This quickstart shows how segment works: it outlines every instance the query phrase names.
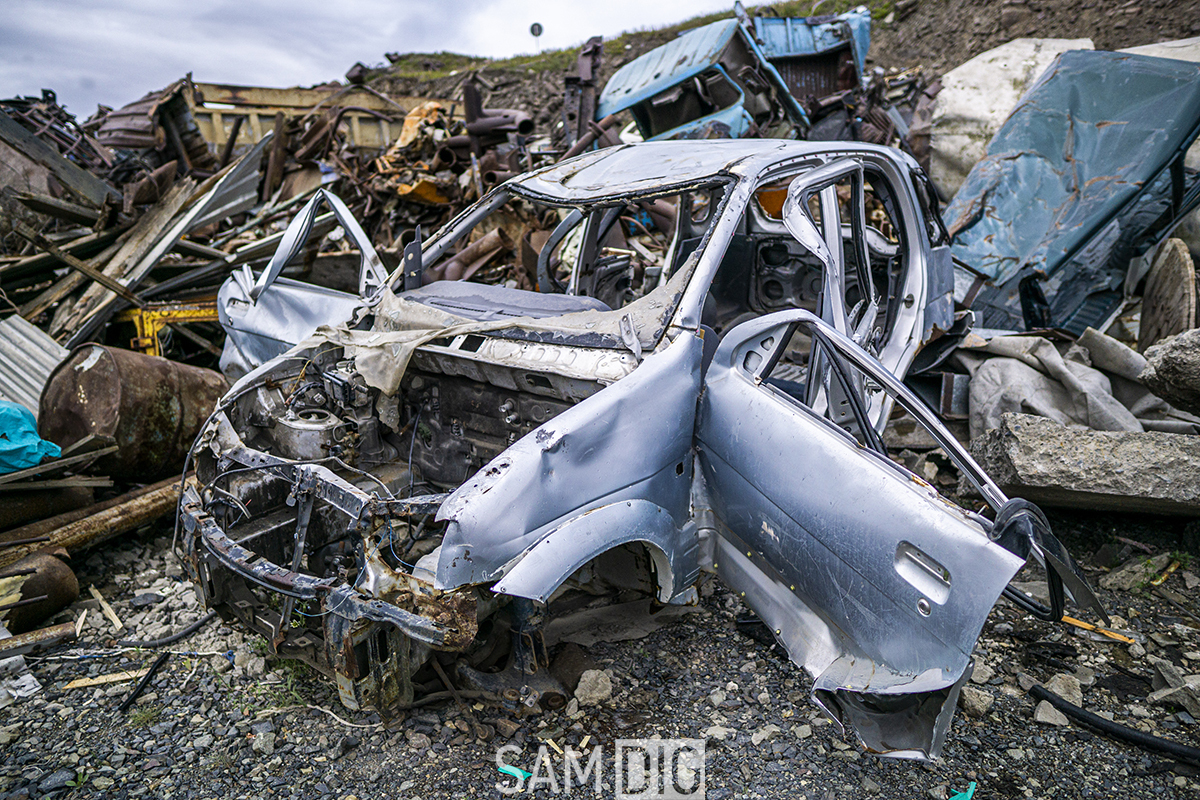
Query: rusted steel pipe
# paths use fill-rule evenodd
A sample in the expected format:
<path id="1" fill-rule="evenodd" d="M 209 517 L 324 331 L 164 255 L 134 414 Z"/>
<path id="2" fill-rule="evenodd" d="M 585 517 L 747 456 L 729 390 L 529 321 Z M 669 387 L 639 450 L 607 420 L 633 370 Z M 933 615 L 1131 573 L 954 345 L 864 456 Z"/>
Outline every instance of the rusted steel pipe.
<path id="1" fill-rule="evenodd" d="M 605 131 L 619 123 L 619 118 L 615 115 L 609 115 L 601 120 L 594 126 L 589 126 L 589 130 L 564 154 L 562 160 L 576 156 L 583 152 Z"/>
<path id="2" fill-rule="evenodd" d="M 12 544 L 14 540 L 25 540 L 45 536 L 61 528 L 109 509 L 173 484 L 178 485 L 179 477 L 172 477 L 154 484 L 148 485 L 111 499 L 30 523 L 22 527 L 0 533 L 0 545 Z"/>
<path id="3" fill-rule="evenodd" d="M 0 548 L 4 548 L 22 545 L 49 541 L 49 536 L 37 536 L 23 539 L 16 539 L 0 541 Z"/>
<path id="4" fill-rule="evenodd" d="M 0 640 L 0 659 L 7 658 L 18 655 L 25 655 L 39 650 L 48 649 L 62 643 L 76 638 L 74 622 L 67 622 L 61 624 Z"/>
<path id="5" fill-rule="evenodd" d="M 522 135 L 528 135 L 533 132 L 534 125 L 533 120 L 522 112 L 513 111 L 506 113 L 487 116 L 465 124 L 470 135 L 479 136 L 487 134 L 512 131 Z"/>
<path id="6" fill-rule="evenodd" d="M 490 170 L 483 173 L 483 182 L 485 186 L 491 187 L 497 185 L 506 181 L 517 174 L 511 171 L 497 170 Z"/>
<path id="7" fill-rule="evenodd" d="M 122 496 L 109 504 L 100 504 L 108 507 L 92 513 L 95 506 L 11 531 L 12 538 L 27 538 L 25 532 L 30 529 L 50 525 L 49 538 L 45 543 L 24 545 L 0 550 L 0 569 L 35 551 L 50 547 L 62 547 L 74 554 L 126 532 L 138 528 L 174 511 L 179 499 L 179 478 L 173 478 Z M 81 514 L 89 514 L 67 524 L 55 523 L 61 518 Z"/>
<path id="8" fill-rule="evenodd" d="M 54 554 L 42 551 L 34 553 L 15 563 L 13 572 L 29 574 L 17 576 L 10 575 L 0 588 L 0 609 L 3 613 L 4 623 L 12 634 L 19 634 L 35 629 L 44 621 L 68 606 L 77 599 L 79 592 L 78 581 L 72 569 Z"/>
<path id="9" fill-rule="evenodd" d="M 453 148 L 446 146 L 442 146 L 436 151 L 435 158 L 435 165 L 431 165 L 431 171 L 435 172 L 440 169 L 453 167 L 457 163 L 458 157 L 456 152 Z"/>
<path id="10" fill-rule="evenodd" d="M 503 249 L 512 249 L 513 245 L 511 240 L 501 228 L 496 228 L 468 246 L 448 260 L 441 267 L 428 269 L 423 277 L 426 283 L 442 280 L 467 280 L 482 266 L 499 251 Z"/>
<path id="11" fill-rule="evenodd" d="M 85 507 L 94 503 L 94 491 L 90 486 L 59 489 L 24 490 L 18 493 L 10 493 L 0 505 L 0 531 L 35 521 L 44 519 L 52 515 Z"/>

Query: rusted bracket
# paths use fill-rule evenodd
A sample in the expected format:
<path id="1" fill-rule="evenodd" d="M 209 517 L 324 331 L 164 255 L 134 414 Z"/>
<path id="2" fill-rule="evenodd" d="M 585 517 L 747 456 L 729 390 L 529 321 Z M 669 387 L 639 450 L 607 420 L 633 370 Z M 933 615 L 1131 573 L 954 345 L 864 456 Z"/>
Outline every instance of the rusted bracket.
<path id="1" fill-rule="evenodd" d="M 307 532 L 315 499 L 314 492 L 316 477 L 311 467 L 299 467 L 297 471 L 296 481 L 287 499 L 289 505 L 297 505 L 296 529 L 294 539 L 294 548 L 290 568 L 293 573 L 298 572 L 303 561 Z M 275 628 L 271 643 L 276 647 L 284 640 L 293 613 L 295 598 L 286 595 L 283 599 L 280 619 Z"/>

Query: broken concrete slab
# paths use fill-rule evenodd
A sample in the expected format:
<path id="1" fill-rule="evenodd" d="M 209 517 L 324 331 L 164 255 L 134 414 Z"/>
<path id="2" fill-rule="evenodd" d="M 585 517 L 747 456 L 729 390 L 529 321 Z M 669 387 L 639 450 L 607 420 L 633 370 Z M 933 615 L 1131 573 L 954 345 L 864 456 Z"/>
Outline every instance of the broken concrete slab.
<path id="1" fill-rule="evenodd" d="M 1062 673 L 1057 673 L 1045 684 L 1045 688 L 1061 697 L 1074 705 L 1082 707 L 1083 702 L 1081 685 L 1078 679 L 1073 676 Z"/>
<path id="2" fill-rule="evenodd" d="M 1147 365 L 1138 379 L 1157 395 L 1182 410 L 1192 413 L 1200 413 L 1200 329 L 1193 328 L 1177 335 L 1165 338 L 1146 350 Z"/>
<path id="3" fill-rule="evenodd" d="M 574 696 L 581 706 L 591 706 L 598 705 L 611 698 L 613 690 L 611 680 L 606 672 L 599 670 L 587 670 L 580 677 L 578 685 L 575 690 Z"/>
<path id="4" fill-rule="evenodd" d="M 1187 685 L 1187 680 L 1182 671 L 1174 664 L 1166 659 L 1150 656 L 1148 660 L 1156 668 L 1151 687 L 1155 690 L 1160 690 L 1164 688 L 1181 688 Z"/>
<path id="5" fill-rule="evenodd" d="M 1137 345 L 1138 352 L 1145 353 L 1147 349 L 1162 340 L 1196 328 L 1196 275 L 1194 265 L 1186 243 L 1175 237 L 1162 243 L 1155 256 L 1145 284 Z"/>
<path id="6" fill-rule="evenodd" d="M 1070 725 L 1068 718 L 1047 701 L 1043 700 L 1037 705 L 1034 715 L 1034 720 L 1039 723 L 1048 725 L 1065 727 Z"/>
<path id="7" fill-rule="evenodd" d="M 1149 660 L 1155 669 L 1152 685 L 1154 690 L 1147 698 L 1151 704 L 1182 707 L 1193 716 L 1200 714 L 1200 686 L 1195 681 L 1196 676 L 1185 676 L 1177 666 L 1166 659 L 1150 656 Z"/>
<path id="8" fill-rule="evenodd" d="M 1187 685 L 1179 687 L 1168 687 L 1151 692 L 1147 699 L 1152 705 L 1172 706 L 1181 707 L 1194 717 L 1200 712 L 1200 700 L 1197 696 L 1196 687 Z"/>
<path id="9" fill-rule="evenodd" d="M 1114 432 L 1065 427 L 1047 418 L 1012 413 L 1002 415 L 1000 426 L 971 441 L 971 454 L 1007 495 L 1021 497 L 1045 506 L 1166 514 L 1195 515 L 1200 513 L 1200 483 L 1194 477 L 1200 473 L 1200 437 L 1154 432 Z"/>
<path id="10" fill-rule="evenodd" d="M 990 692 L 971 686 L 964 686 L 960 692 L 959 699 L 959 705 L 967 716 L 978 719 L 983 717 L 993 705 L 995 698 Z"/>
<path id="11" fill-rule="evenodd" d="M 1136 556 L 1098 580 L 1100 585 L 1103 589 L 1130 591 L 1137 588 L 1154 577 L 1166 567 L 1170 557 L 1168 553 L 1150 557 Z"/>

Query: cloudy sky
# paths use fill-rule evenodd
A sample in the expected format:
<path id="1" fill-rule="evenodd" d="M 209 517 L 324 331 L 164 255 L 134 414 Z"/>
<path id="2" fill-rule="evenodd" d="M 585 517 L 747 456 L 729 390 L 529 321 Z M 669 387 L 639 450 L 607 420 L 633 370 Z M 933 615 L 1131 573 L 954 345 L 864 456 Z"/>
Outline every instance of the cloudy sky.
<path id="1" fill-rule="evenodd" d="M 39 95 L 42 87 L 55 90 L 61 103 L 81 119 L 91 115 L 98 102 L 119 107 L 190 72 L 199 81 L 271 86 L 308 85 L 342 77 L 357 60 L 372 66 L 384 62 L 384 52 L 446 51 L 503 57 L 537 50 L 528 28 L 538 21 L 545 27 L 540 43 L 543 50 L 577 45 L 596 33 L 608 37 L 624 31 L 680 21 L 704 13 L 732 8 L 733 0 L 609 0 L 586 2 L 579 0 L 258 0 L 4 0 L 0 26 L 0 96 Z"/>

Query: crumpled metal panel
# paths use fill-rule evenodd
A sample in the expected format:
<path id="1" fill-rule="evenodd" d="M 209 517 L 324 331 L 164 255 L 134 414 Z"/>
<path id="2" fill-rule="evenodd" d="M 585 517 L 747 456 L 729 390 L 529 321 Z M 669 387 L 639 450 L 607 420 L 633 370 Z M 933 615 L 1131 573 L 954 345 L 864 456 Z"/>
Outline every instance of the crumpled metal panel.
<path id="1" fill-rule="evenodd" d="M 60 345 L 51 337 L 16 314 L 0 321 L 0 399 L 18 403 L 27 408 L 37 417 L 40 396 L 50 374 L 67 356 L 69 351 Z"/>
<path id="2" fill-rule="evenodd" d="M 698 182 L 729 172 L 744 162 L 747 174 L 756 167 L 760 169 L 782 158 L 829 152 L 827 143 L 810 143 L 779 140 L 722 140 L 718 141 L 701 141 L 649 142 L 594 151 L 531 174 L 515 184 L 519 189 L 538 195 L 566 201 L 574 199 L 597 199 L 662 189 L 665 194 L 669 187 Z"/>
<path id="3" fill-rule="evenodd" d="M 449 496 L 439 510 L 438 519 L 448 521 L 434 584 L 440 591 L 496 579 L 510 560 L 517 558 L 563 523 L 602 506 L 633 500 L 650 500 L 670 515 L 677 530 L 687 521 L 690 486 L 692 429 L 700 383 L 701 339 L 689 332 L 647 359 L 628 377 L 572 407 L 519 440 Z M 668 554 L 673 563 L 680 561 L 676 553 Z"/>
<path id="4" fill-rule="evenodd" d="M 1121 286 L 1130 260 L 1169 232 L 1171 223 L 1200 201 L 1200 185 L 1195 174 L 1171 174 L 1170 168 L 1200 133 L 1200 64 L 1101 51 L 1069 51 L 1059 56 L 1020 101 L 942 215 L 954 239 L 953 256 L 991 279 L 972 303 L 985 327 L 1026 329 L 1019 291 L 1020 282 L 1033 277 L 1049 303 L 1050 325 L 1078 331 L 1099 322 L 1121 302 Z M 955 298 L 962 301 L 976 277 L 961 266 L 957 269 Z"/>
<path id="5" fill-rule="evenodd" d="M 930 411 L 881 364 L 809 311 L 780 311 L 735 327 L 721 342 L 708 369 L 695 428 L 702 487 L 693 495 L 693 509 L 708 543 L 701 546 L 722 579 L 741 595 L 786 648 L 791 659 L 814 675 L 813 699 L 872 751 L 899 757 L 936 758 L 945 739 L 959 689 L 970 673 L 973 645 L 991 608 L 1026 558 L 1047 564 L 1051 585 L 1104 616 L 1103 608 L 1051 532 L 1025 525 L 1041 512 L 1022 501 L 1009 501 Z M 950 503 L 925 482 L 892 462 L 881 442 L 863 444 L 800 399 L 777 390 L 762 379 L 790 338 L 789 325 L 798 325 L 820 343 L 839 373 L 850 365 L 893 397 L 928 430 L 997 513 L 995 524 Z M 1045 618 L 1061 618 L 1060 608 L 1046 610 Z M 1020 517 L 1020 528 L 1001 521 Z M 866 421 L 865 407 L 857 412 L 861 424 Z"/>

